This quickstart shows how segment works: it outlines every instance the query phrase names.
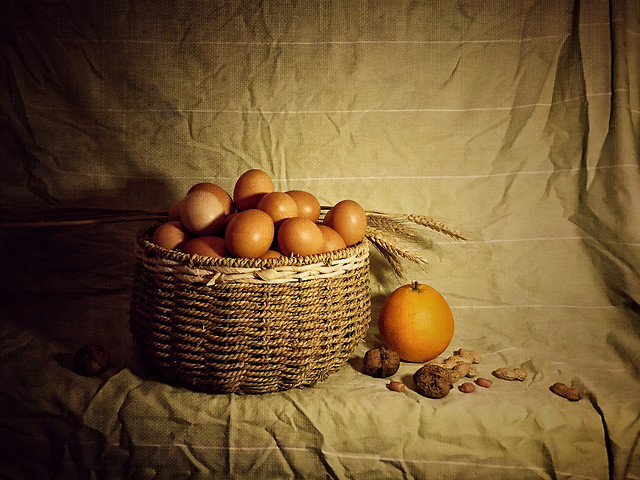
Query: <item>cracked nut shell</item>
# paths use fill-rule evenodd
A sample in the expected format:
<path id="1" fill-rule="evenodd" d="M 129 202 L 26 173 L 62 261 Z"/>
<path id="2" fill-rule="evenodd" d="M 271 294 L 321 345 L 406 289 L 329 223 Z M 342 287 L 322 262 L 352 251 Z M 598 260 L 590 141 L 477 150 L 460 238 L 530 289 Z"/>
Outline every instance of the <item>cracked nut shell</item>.
<path id="1" fill-rule="evenodd" d="M 449 393 L 453 386 L 450 380 L 450 372 L 442 366 L 431 364 L 426 364 L 414 373 L 413 378 L 415 384 L 418 392 L 430 398 L 443 398 Z"/>
<path id="2" fill-rule="evenodd" d="M 97 376 L 104 372 L 110 365 L 110 354 L 104 346 L 92 343 L 82 346 L 76 353 L 73 360 L 73 368 L 76 373 L 85 376 Z"/>
<path id="3" fill-rule="evenodd" d="M 565 384 L 560 382 L 555 382 L 550 388 L 551 391 L 557 395 L 561 396 L 571 401 L 577 401 L 581 399 L 584 393 L 579 389 L 570 387 Z"/>
<path id="4" fill-rule="evenodd" d="M 363 360 L 363 370 L 365 374 L 375 377 L 380 378 L 388 377 L 394 374 L 398 371 L 400 363 L 399 355 L 394 351 L 382 346 L 379 347 L 366 352 Z"/>

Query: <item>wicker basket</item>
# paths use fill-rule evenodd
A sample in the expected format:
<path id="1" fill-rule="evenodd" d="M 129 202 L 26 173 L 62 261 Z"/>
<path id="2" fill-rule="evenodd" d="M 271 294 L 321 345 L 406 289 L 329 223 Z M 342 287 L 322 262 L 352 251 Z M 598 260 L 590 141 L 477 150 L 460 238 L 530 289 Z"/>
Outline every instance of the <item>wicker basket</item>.
<path id="1" fill-rule="evenodd" d="M 166 378 L 195 390 L 208 392 L 265 393 L 312 385 L 324 379 L 343 365 L 366 334 L 371 316 L 369 276 L 369 246 L 367 240 L 337 252 L 305 257 L 286 257 L 268 260 L 227 258 L 216 259 L 166 250 L 149 241 L 158 224 L 139 229 L 136 241 L 136 262 L 130 316 L 131 330 L 143 361 Z"/>

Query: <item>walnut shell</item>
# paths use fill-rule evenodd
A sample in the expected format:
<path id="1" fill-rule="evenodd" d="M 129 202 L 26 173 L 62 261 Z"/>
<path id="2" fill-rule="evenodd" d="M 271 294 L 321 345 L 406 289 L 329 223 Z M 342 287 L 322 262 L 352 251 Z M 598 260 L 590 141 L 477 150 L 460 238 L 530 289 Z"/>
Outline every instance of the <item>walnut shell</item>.
<path id="1" fill-rule="evenodd" d="M 452 388 L 452 384 L 450 378 L 450 372 L 442 366 L 431 364 L 426 364 L 414 373 L 413 378 L 418 392 L 430 398 L 442 398 L 446 396 Z"/>
<path id="2" fill-rule="evenodd" d="M 97 376 L 104 372 L 110 365 L 110 354 L 104 346 L 94 343 L 85 345 L 78 350 L 73 360 L 73 367 L 75 372 L 84 376 Z"/>
<path id="3" fill-rule="evenodd" d="M 394 374 L 398 371 L 400 363 L 399 355 L 394 351 L 382 346 L 379 347 L 366 352 L 363 360 L 363 372 L 368 375 L 380 378 L 388 377 Z"/>

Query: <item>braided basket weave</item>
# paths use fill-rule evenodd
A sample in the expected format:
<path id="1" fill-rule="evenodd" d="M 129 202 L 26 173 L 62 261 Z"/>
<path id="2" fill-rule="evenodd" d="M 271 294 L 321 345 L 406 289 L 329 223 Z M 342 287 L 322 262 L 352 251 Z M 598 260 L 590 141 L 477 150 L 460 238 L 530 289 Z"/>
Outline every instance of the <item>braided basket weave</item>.
<path id="1" fill-rule="evenodd" d="M 140 228 L 136 241 L 136 263 L 130 313 L 130 327 L 143 361 L 166 378 L 195 390 L 216 393 L 267 393 L 316 384 L 344 365 L 367 331 L 371 315 L 368 240 L 342 250 L 314 256 L 271 259 L 210 258 L 167 250 L 153 244 L 150 239 L 158 224 Z"/>

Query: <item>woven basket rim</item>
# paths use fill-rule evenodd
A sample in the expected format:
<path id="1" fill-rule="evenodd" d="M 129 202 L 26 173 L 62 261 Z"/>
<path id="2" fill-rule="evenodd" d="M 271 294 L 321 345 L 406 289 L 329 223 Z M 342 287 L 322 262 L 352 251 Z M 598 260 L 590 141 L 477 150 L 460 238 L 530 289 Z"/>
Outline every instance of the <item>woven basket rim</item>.
<path id="1" fill-rule="evenodd" d="M 137 232 L 136 239 L 137 247 L 143 250 L 147 256 L 181 264 L 187 267 L 208 269 L 210 268 L 223 267 L 243 269 L 269 269 L 283 267 L 302 267 L 320 264 L 330 265 L 338 261 L 362 255 L 368 252 L 369 243 L 366 238 L 351 246 L 336 251 L 314 255 L 282 257 L 266 259 L 229 257 L 219 258 L 208 257 L 195 254 L 190 254 L 177 250 L 169 250 L 154 244 L 151 240 L 153 232 L 166 221 L 161 221 L 141 227 Z"/>

